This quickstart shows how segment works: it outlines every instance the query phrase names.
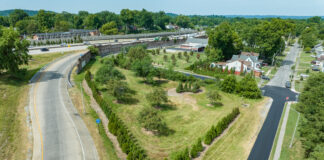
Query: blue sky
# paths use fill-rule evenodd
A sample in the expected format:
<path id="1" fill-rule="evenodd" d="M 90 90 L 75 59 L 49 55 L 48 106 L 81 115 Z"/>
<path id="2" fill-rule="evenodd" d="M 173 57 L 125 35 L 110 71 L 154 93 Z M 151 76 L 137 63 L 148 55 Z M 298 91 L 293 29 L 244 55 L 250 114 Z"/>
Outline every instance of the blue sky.
<path id="1" fill-rule="evenodd" d="M 59 12 L 66 11 L 76 13 L 80 10 L 86 10 L 93 13 L 99 11 L 106 10 L 118 13 L 122 8 L 136 9 L 140 9 L 144 8 L 151 11 L 162 11 L 180 14 L 193 14 L 208 15 L 212 14 L 219 15 L 280 15 L 303 16 L 313 16 L 317 15 L 324 16 L 324 0 L 0 0 L 0 10 L 12 9 L 15 8 L 36 10 L 43 9 Z"/>

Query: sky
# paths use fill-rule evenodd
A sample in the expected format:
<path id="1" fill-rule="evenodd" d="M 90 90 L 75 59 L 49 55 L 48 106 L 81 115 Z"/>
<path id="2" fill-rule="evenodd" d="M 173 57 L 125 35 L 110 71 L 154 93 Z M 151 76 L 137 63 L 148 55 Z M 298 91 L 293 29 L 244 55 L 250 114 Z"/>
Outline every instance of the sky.
<path id="1" fill-rule="evenodd" d="M 191 15 L 195 14 L 200 15 L 276 15 L 299 16 L 324 16 L 324 0 L 0 0 L 0 10 L 15 9 L 25 9 L 36 10 L 43 9 L 57 12 L 68 11 L 66 12 L 76 13 L 81 10 L 85 10 L 93 13 L 105 10 L 111 11 L 117 13 L 126 8 L 140 10 L 144 8 L 150 11 L 164 11 L 168 13 L 174 13 L 178 14 Z"/>

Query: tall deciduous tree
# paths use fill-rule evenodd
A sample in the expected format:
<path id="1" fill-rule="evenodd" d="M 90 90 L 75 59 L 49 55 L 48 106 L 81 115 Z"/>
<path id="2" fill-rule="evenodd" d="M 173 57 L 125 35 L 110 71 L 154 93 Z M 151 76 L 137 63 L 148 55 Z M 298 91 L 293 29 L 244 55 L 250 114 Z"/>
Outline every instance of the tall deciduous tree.
<path id="1" fill-rule="evenodd" d="M 210 30 L 208 34 L 209 38 L 209 39 L 208 43 L 209 47 L 221 50 L 224 58 L 226 60 L 230 59 L 234 54 L 238 54 L 239 52 L 243 47 L 242 40 L 238 35 L 233 29 L 229 23 L 225 22 L 221 24 L 214 29 Z"/>
<path id="2" fill-rule="evenodd" d="M 17 22 L 26 18 L 30 16 L 27 14 L 27 13 L 20 9 L 16 9 L 11 13 L 9 15 L 10 24 L 13 26 L 15 26 Z"/>
<path id="3" fill-rule="evenodd" d="M 115 21 L 111 21 L 111 22 L 105 24 L 100 28 L 100 32 L 106 35 L 113 35 L 118 33 L 117 25 Z"/>
<path id="4" fill-rule="evenodd" d="M 28 63 L 28 62 L 31 57 L 28 53 L 28 49 L 29 43 L 27 40 L 21 39 L 19 33 L 12 28 L 0 28 L 0 70 L 7 70 L 13 73 L 18 71 L 19 69 L 19 65 L 29 64 Z"/>

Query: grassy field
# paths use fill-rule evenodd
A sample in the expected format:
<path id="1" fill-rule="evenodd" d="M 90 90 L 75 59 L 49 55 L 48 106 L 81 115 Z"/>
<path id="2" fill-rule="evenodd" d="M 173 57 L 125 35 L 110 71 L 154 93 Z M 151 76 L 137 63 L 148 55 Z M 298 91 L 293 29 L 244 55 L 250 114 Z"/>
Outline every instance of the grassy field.
<path id="1" fill-rule="evenodd" d="M 152 91 L 153 87 L 144 83 L 142 78 L 136 77 L 132 71 L 117 68 L 126 76 L 126 81 L 132 90 L 136 91 L 136 94 L 132 96 L 139 101 L 135 104 L 130 105 L 118 104 L 113 108 L 119 116 L 125 123 L 137 139 L 143 148 L 148 151 L 149 157 L 153 159 L 163 159 L 170 156 L 175 151 L 181 150 L 188 146 L 191 146 L 199 137 L 203 137 L 213 124 L 215 124 L 222 118 L 231 112 L 234 107 L 239 107 L 243 104 L 249 104 L 250 108 L 250 112 L 260 113 L 251 109 L 255 106 L 259 104 L 261 100 L 256 101 L 244 99 L 235 95 L 223 93 L 221 91 L 222 98 L 221 102 L 224 106 L 216 107 L 209 107 L 209 101 L 206 97 L 206 90 L 217 89 L 213 85 L 206 87 L 205 91 L 197 94 L 178 94 L 169 96 L 169 107 L 160 109 L 160 112 L 169 128 L 175 132 L 167 136 L 156 136 L 144 130 L 138 121 L 138 113 L 145 107 L 151 107 L 145 97 L 148 93 Z M 178 84 L 177 82 L 169 81 L 165 81 L 161 86 L 166 91 L 171 92 Z M 93 74 L 101 66 L 100 62 L 96 61 L 90 69 Z M 101 92 L 105 99 L 109 99 L 114 101 L 116 100 L 104 91 Z M 243 120 L 249 116 L 242 116 L 239 121 Z M 240 127 L 236 131 L 240 132 Z"/>
<path id="2" fill-rule="evenodd" d="M 83 88 L 83 95 L 81 93 L 81 83 L 84 79 L 84 71 L 80 74 L 75 74 L 75 72 L 74 71 L 72 77 L 76 87 L 70 88 L 69 90 L 70 96 L 73 102 L 74 106 L 78 109 L 79 113 L 83 113 L 84 112 L 82 102 L 82 96 L 85 96 L 84 97 L 84 106 L 86 113 L 87 114 L 80 114 L 80 115 L 87 126 L 88 129 L 95 143 L 100 159 L 105 160 L 117 160 L 118 158 L 117 156 L 113 145 L 109 138 L 105 135 L 105 132 L 102 123 L 99 126 L 99 131 L 97 125 L 95 122 L 96 119 L 99 118 L 96 112 L 91 108 L 90 103 L 90 97 L 85 93 Z"/>
<path id="3" fill-rule="evenodd" d="M 240 109 L 241 113 L 239 118 L 223 137 L 214 143 L 209 149 L 203 159 L 208 160 L 217 160 L 217 159 L 221 160 L 225 159 L 246 160 L 252 148 L 265 117 L 266 116 L 259 113 L 266 113 L 264 106 L 268 99 L 264 99 L 264 100 L 257 103 L 253 106 L 247 107 L 245 108 L 241 107 Z"/>
<path id="4" fill-rule="evenodd" d="M 297 128 L 293 142 L 292 148 L 289 148 L 289 147 L 293 134 L 296 124 L 298 117 L 298 113 L 292 109 L 291 109 L 289 113 L 289 115 L 287 123 L 286 130 L 283 142 L 282 149 L 281 153 L 280 160 L 300 160 L 304 159 L 303 156 L 304 151 L 300 140 L 300 134 L 298 130 L 299 127 L 297 125 Z M 292 103 L 291 108 L 294 108 L 295 104 L 293 104 Z M 300 123 L 301 122 L 300 119 L 299 122 Z"/>
<path id="5" fill-rule="evenodd" d="M 30 61 L 28 66 L 21 66 L 21 68 L 25 68 L 26 72 L 19 77 L 21 78 L 16 78 L 8 74 L 4 73 L 0 74 L 0 159 L 26 159 L 28 146 L 30 146 L 27 135 L 28 135 L 28 129 L 26 123 L 26 113 L 24 107 L 28 106 L 28 97 L 29 87 L 28 82 L 35 73 L 43 66 L 57 58 L 70 53 L 68 52 L 63 54 L 59 53 L 48 54 L 38 55 L 33 56 Z"/>
<path id="6" fill-rule="evenodd" d="M 190 56 L 190 52 L 188 52 L 189 60 L 187 63 L 186 58 L 183 54 L 183 51 L 182 54 L 182 58 L 179 59 L 178 56 L 178 52 L 174 53 L 169 52 L 165 53 L 162 52 L 158 55 L 151 55 L 154 63 L 161 66 L 168 68 L 171 66 L 175 69 L 178 70 L 184 70 L 192 64 L 197 61 L 198 61 L 197 56 L 198 53 L 200 56 L 200 60 L 203 60 L 207 58 L 205 54 L 206 53 L 201 53 L 193 52 L 195 53 L 191 56 Z M 176 60 L 176 65 L 174 65 L 173 66 L 171 56 L 174 55 L 175 55 L 177 62 Z M 168 58 L 166 62 L 164 59 L 164 55 L 167 55 Z"/>

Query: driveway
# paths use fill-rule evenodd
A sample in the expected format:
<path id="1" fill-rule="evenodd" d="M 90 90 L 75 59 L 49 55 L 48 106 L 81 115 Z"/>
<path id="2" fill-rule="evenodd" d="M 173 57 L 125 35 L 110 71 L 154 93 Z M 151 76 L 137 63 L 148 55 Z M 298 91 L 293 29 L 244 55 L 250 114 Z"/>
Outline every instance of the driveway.
<path id="1" fill-rule="evenodd" d="M 31 82 L 30 97 L 30 107 L 34 140 L 33 147 L 33 159 L 38 160 L 46 159 L 47 160 L 73 160 L 98 159 L 97 151 L 91 136 L 79 114 L 70 100 L 67 89 L 67 75 L 72 65 L 78 58 L 80 54 L 73 54 L 62 59 L 48 66 L 48 68 L 41 72 L 39 78 Z"/>

